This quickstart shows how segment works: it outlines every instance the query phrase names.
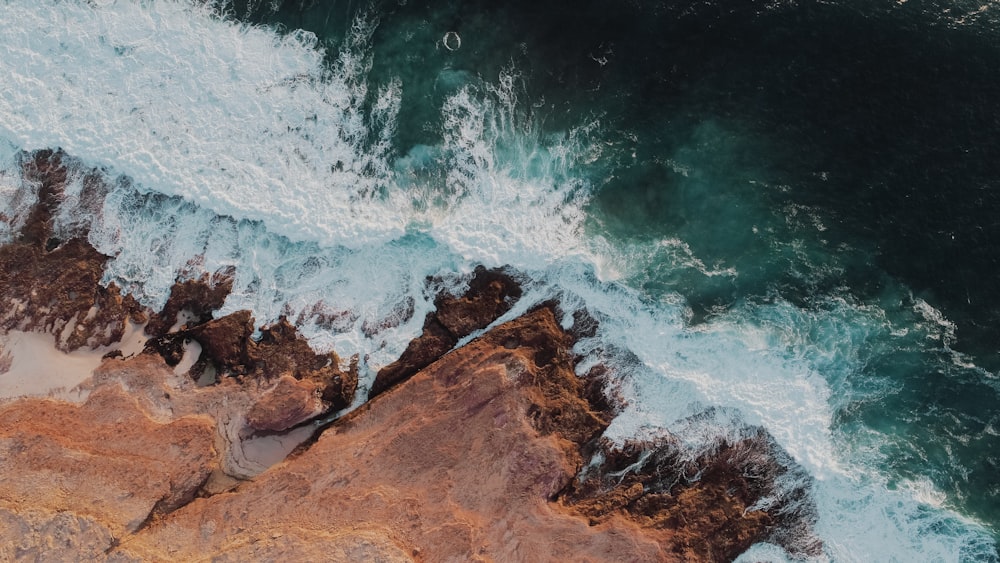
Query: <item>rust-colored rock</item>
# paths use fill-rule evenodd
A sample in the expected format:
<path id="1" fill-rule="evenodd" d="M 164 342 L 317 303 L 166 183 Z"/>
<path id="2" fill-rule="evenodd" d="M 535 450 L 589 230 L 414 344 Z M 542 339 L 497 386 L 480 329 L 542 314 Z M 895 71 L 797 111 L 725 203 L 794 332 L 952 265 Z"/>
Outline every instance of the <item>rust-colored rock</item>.
<path id="1" fill-rule="evenodd" d="M 64 549 L 112 560 L 269 559 L 298 560 L 338 556 L 423 561 L 456 560 L 662 561 L 729 560 L 754 542 L 770 540 L 795 550 L 811 537 L 808 520 L 794 516 L 794 506 L 764 504 L 787 469 L 775 444 L 762 431 L 681 464 L 673 440 L 615 448 L 599 439 L 612 414 L 600 401 L 587 400 L 589 383 L 573 374 L 572 337 L 562 331 L 551 308 L 544 307 L 494 329 L 336 422 L 306 450 L 234 490 L 218 470 L 238 448 L 244 418 L 252 431 L 271 432 L 306 419 L 316 399 L 314 384 L 285 374 L 261 395 L 251 388 L 264 377 L 202 389 L 177 376 L 154 355 L 106 361 L 95 374 L 90 399 L 81 407 L 50 401 L 24 400 L 0 408 L 0 474 L 19 477 L 0 479 L 0 532 L 22 535 L 18 550 L 40 550 L 53 534 L 74 534 Z M 213 448 L 221 430 L 228 457 L 220 461 Z M 271 332 L 272 343 L 294 334 L 286 327 Z M 590 467 L 591 452 L 600 448 L 605 462 Z M 228 492 L 191 501 L 197 493 Z M 148 413 L 172 422 L 155 424 Z"/>
<path id="2" fill-rule="evenodd" d="M 475 271 L 468 288 L 464 295 L 458 298 L 448 295 L 439 296 L 436 301 L 436 316 L 438 321 L 457 338 L 463 338 L 476 330 L 483 329 L 510 309 L 514 302 L 520 298 L 522 292 L 519 284 L 511 277 L 500 270 L 489 270 L 480 265 Z"/>
<path id="3" fill-rule="evenodd" d="M 380 394 L 389 388 L 410 377 L 421 369 L 429 365 L 452 349 L 459 340 L 443 326 L 431 312 L 426 318 L 422 335 L 410 342 L 398 360 L 383 368 L 378 372 L 369 392 L 369 399 Z"/>
<path id="4" fill-rule="evenodd" d="M 340 369 L 338 356 L 332 352 L 319 355 L 286 319 L 282 318 L 274 325 L 261 328 L 259 340 L 253 339 L 254 320 L 249 311 L 240 311 L 150 340 L 145 348 L 162 356 L 169 365 L 177 365 L 183 356 L 185 339 L 195 339 L 202 347 L 202 356 L 198 363 L 203 366 L 209 361 L 224 374 L 249 376 L 267 381 L 275 379 L 284 374 L 289 374 L 296 379 L 307 380 L 320 390 L 320 398 L 335 410 L 343 409 L 353 402 L 358 380 L 356 364 L 347 373 Z"/>
<path id="5" fill-rule="evenodd" d="M 185 311 L 193 316 L 191 326 L 205 323 L 213 319 L 213 312 L 221 308 L 232 289 L 233 280 L 231 271 L 224 271 L 213 275 L 203 274 L 197 279 L 175 282 L 170 291 L 170 295 L 162 310 L 151 317 L 146 327 L 146 333 L 152 336 L 163 336 L 175 323 L 180 312 Z"/>
<path id="6" fill-rule="evenodd" d="M 83 405 L 31 398 L 0 404 L 0 537 L 16 539 L 0 545 L 0 559 L 26 558 L 140 560 L 386 560 L 729 561 L 755 542 L 772 541 L 796 555 L 819 554 L 806 478 L 762 429 L 748 428 L 739 436 L 693 456 L 673 437 L 616 447 L 600 438 L 615 412 L 598 366 L 584 379 L 574 374 L 573 337 L 594 334 L 596 321 L 579 311 L 569 334 L 561 330 L 551 303 L 493 329 L 454 352 L 458 341 L 496 321 L 520 295 L 520 287 L 505 273 L 478 268 L 464 296 L 440 295 L 422 333 L 397 362 L 378 373 L 369 403 L 342 418 L 307 447 L 283 463 L 282 439 L 313 428 L 310 424 L 276 435 L 318 415 L 328 402 L 335 410 L 351 404 L 357 382 L 356 368 L 342 373 L 336 354 L 316 354 L 285 318 L 254 335 L 255 323 L 249 311 L 209 319 L 230 290 L 223 279 L 176 283 L 169 303 L 154 321 L 150 353 L 126 359 L 108 358 L 80 390 L 91 394 Z M 125 318 L 143 314 L 135 303 L 99 283 L 105 260 L 81 238 L 55 239 L 51 219 L 67 174 L 57 153 L 37 153 L 25 171 L 40 196 L 17 242 L 0 248 L 0 303 L 8 308 L 0 326 L 41 329 L 57 334 L 61 348 L 108 343 L 121 336 Z M 175 366 L 189 337 L 201 343 L 203 360 L 236 377 L 206 388 L 174 373 L 159 356 Z M 194 313 L 190 325 L 165 335 L 181 309 Z M 238 486 L 234 477 L 255 479 Z"/>
<path id="7" fill-rule="evenodd" d="M 259 431 L 280 432 L 313 418 L 324 412 L 325 406 L 320 398 L 320 389 L 311 381 L 299 381 L 288 374 L 279 378 L 275 386 L 264 394 L 253 406 L 247 414 L 247 423 L 254 429 Z"/>
<path id="8" fill-rule="evenodd" d="M 347 373 L 339 369 L 340 360 L 335 353 L 317 354 L 286 318 L 282 317 L 277 324 L 260 329 L 261 335 L 258 341 L 248 343 L 248 353 L 251 368 L 256 375 L 270 379 L 289 372 L 297 379 L 310 380 L 321 390 L 321 398 L 335 410 L 346 408 L 353 400 L 358 382 L 357 366 L 353 363 L 351 368 Z"/>
<path id="9" fill-rule="evenodd" d="M 611 517 L 624 514 L 652 532 L 680 558 L 690 561 L 731 561 L 755 543 L 766 540 L 784 547 L 794 554 L 815 556 L 821 554 L 821 545 L 812 532 L 816 513 L 807 496 L 810 478 L 790 461 L 765 431 L 759 428 L 747 428 L 743 437 L 732 442 L 723 440 L 713 450 L 687 460 L 682 446 L 670 435 L 656 442 L 632 442 L 619 447 L 603 441 L 600 447 L 602 463 L 589 468 L 561 493 L 559 502 L 568 509 L 585 516 L 595 525 Z"/>
<path id="10" fill-rule="evenodd" d="M 509 310 L 522 294 L 520 284 L 509 275 L 498 269 L 489 270 L 480 265 L 475 271 L 465 294 L 459 298 L 444 293 L 435 299 L 436 311 L 426 317 L 422 335 L 411 342 L 398 360 L 380 370 L 369 391 L 369 397 L 373 397 L 404 380 L 433 362 L 453 348 L 460 340 L 475 331 L 486 327 Z"/>
<path id="11" fill-rule="evenodd" d="M 640 475 L 613 485 L 608 473 L 580 483 L 575 477 L 589 460 L 585 446 L 604 447 L 607 470 L 638 461 L 639 449 L 618 451 L 596 442 L 610 415 L 585 399 L 585 383 L 572 373 L 571 339 L 560 329 L 550 308 L 542 308 L 496 329 L 452 353 L 335 423 L 312 447 L 231 494 L 214 496 L 187 506 L 123 541 L 114 554 L 153 560 L 166 550 L 175 558 L 237 558 L 251 544 L 271 557 L 300 558 L 315 555 L 299 538 L 342 530 L 372 538 L 378 549 L 421 561 L 461 560 L 466 561 L 684 561 L 729 559 L 754 542 L 784 538 L 774 531 L 787 523 L 766 510 L 749 510 L 779 471 L 779 465 L 738 452 L 770 453 L 745 444 L 725 446 L 699 462 L 705 468 L 700 481 L 663 485 L 657 472 L 667 466 L 669 448 L 649 456 L 660 461 L 637 465 Z M 764 484 L 748 481 L 739 471 L 749 471 Z"/>
<path id="12" fill-rule="evenodd" d="M 167 552 L 180 559 L 234 557 L 233 547 L 275 543 L 272 533 L 301 535 L 341 530 L 390 541 L 397 551 L 419 561 L 557 560 L 572 561 L 619 561 L 623 553 L 635 561 L 670 560 L 664 549 L 624 517 L 596 526 L 548 501 L 567 485 L 583 463 L 578 449 L 551 421 L 576 421 L 564 434 L 587 436 L 602 426 L 602 414 L 590 412 L 587 403 L 571 392 L 575 382 L 566 340 L 549 309 L 542 309 L 458 350 L 336 423 L 309 449 L 230 494 L 214 496 L 194 503 L 124 540 L 115 553 L 145 559 Z M 311 556 L 306 547 L 291 542 L 282 546 L 281 558 L 298 559 Z M 537 384 L 548 378 L 571 385 L 566 393 L 554 386 Z M 572 411 L 562 419 L 559 410 Z"/>
<path id="13" fill-rule="evenodd" d="M 200 417 L 187 417 L 162 425 L 148 418 L 121 387 L 114 386 L 96 390 L 82 406 L 44 399 L 24 399 L 0 406 L 0 514 L 0 536 L 14 542 L 21 559 L 95 559 L 114 546 L 114 539 L 140 530 L 151 518 L 171 512 L 189 502 L 217 464 L 211 423 Z M 74 534 L 64 543 L 53 542 L 53 536 L 7 534 L 16 529 L 45 530 L 57 537 L 61 532 Z"/>
<path id="14" fill-rule="evenodd" d="M 20 234 L 20 242 L 32 246 L 43 248 L 47 246 L 52 235 L 52 216 L 59 204 L 69 174 L 62 160 L 64 155 L 50 150 L 43 150 L 35 153 L 25 164 L 23 168 L 25 181 L 37 184 L 37 196 L 38 202 L 32 209 L 23 229 Z"/>

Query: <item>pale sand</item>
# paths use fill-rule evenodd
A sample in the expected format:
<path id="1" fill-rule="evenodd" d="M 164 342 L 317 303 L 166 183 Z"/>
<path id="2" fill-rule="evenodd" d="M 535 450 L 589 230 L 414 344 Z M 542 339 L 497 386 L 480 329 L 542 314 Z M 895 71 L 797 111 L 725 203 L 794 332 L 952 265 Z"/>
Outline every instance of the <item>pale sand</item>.
<path id="1" fill-rule="evenodd" d="M 0 401 L 29 397 L 46 397 L 82 404 L 93 391 L 92 385 L 81 385 L 89 380 L 108 352 L 120 349 L 125 359 L 141 352 L 147 338 L 143 333 L 144 325 L 128 324 L 122 342 L 92 350 L 78 350 L 71 353 L 64 353 L 56 348 L 54 334 L 13 330 L 0 337 Z M 291 451 L 314 434 L 318 426 L 308 424 L 283 433 L 262 436 L 244 435 L 245 424 L 240 414 L 232 428 L 219 427 L 217 431 L 231 434 L 228 438 L 239 452 L 234 459 L 235 475 L 241 478 L 252 478 L 285 459 Z M 198 342 L 191 340 L 185 342 L 183 360 L 170 371 L 173 377 L 183 379 L 201 354 L 202 348 Z M 180 389 L 185 386 L 177 381 L 166 384 L 172 389 Z M 205 375 L 214 381 L 214 369 Z"/>
<path id="2" fill-rule="evenodd" d="M 69 353 L 62 352 L 56 348 L 54 334 L 13 330 L 0 337 L 0 355 L 9 360 L 9 369 L 0 372 L 0 400 L 20 397 L 35 396 L 51 397 L 81 403 L 89 394 L 77 387 L 89 378 L 97 366 L 101 364 L 103 356 L 110 351 L 119 350 L 127 357 L 142 351 L 146 338 L 143 332 L 144 325 L 136 325 L 129 322 L 121 342 L 112 345 L 91 350 L 79 350 Z"/>

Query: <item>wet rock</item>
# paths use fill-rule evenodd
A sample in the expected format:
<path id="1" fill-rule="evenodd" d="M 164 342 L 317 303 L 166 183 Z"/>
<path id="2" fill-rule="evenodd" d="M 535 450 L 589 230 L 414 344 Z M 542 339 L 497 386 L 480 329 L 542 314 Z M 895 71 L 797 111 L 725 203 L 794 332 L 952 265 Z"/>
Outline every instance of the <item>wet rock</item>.
<path id="1" fill-rule="evenodd" d="M 270 379 L 289 372 L 294 378 L 312 382 L 321 392 L 321 398 L 330 405 L 333 410 L 339 410 L 348 406 L 353 400 L 357 385 L 358 379 L 356 362 L 352 362 L 352 367 L 347 373 L 339 369 L 340 360 L 334 352 L 319 354 L 315 352 L 287 319 L 282 317 L 279 322 L 271 326 L 262 328 L 259 340 L 248 344 L 249 365 L 253 373 L 260 377 Z"/>
<path id="2" fill-rule="evenodd" d="M 419 370 L 431 364 L 454 347 L 460 340 L 475 331 L 486 327 L 509 310 L 522 294 L 520 284 L 509 275 L 498 269 L 489 270 L 480 265 L 475 270 L 467 291 L 460 298 L 444 294 L 435 299 L 436 310 L 426 317 L 422 335 L 411 342 L 398 360 L 380 370 L 369 392 L 369 397 L 373 397 L 413 375 Z"/>
<path id="3" fill-rule="evenodd" d="M 63 163 L 63 154 L 49 150 L 41 150 L 33 154 L 23 166 L 24 180 L 37 185 L 37 203 L 32 209 L 26 222 L 21 231 L 19 241 L 24 244 L 48 250 L 49 242 L 52 235 L 52 217 L 59 205 L 68 176 L 67 168 Z"/>
<path id="4" fill-rule="evenodd" d="M 17 241 L 0 247 L 0 312 L 0 330 L 14 329 L 43 331 L 56 335 L 57 345 L 61 350 L 70 351 L 80 348 L 105 346 L 121 340 L 127 321 L 143 322 L 147 312 L 130 296 L 123 296 L 114 283 L 106 287 L 100 284 L 107 258 L 99 253 L 81 236 L 62 241 L 53 237 L 53 216 L 62 197 L 68 173 L 61 154 L 39 150 L 25 165 L 25 181 L 38 184 L 38 202 L 33 206 Z"/>
<path id="5" fill-rule="evenodd" d="M 253 406 L 247 414 L 247 424 L 255 430 L 269 432 L 280 432 L 317 416 L 327 409 L 320 398 L 321 389 L 309 381 L 300 381 L 288 374 L 279 378 L 274 387 L 265 393 Z"/>
<path id="6" fill-rule="evenodd" d="M 543 307 L 521 318 L 500 326 L 483 336 L 483 341 L 495 347 L 530 353 L 530 358 L 534 366 L 534 379 L 522 391 L 532 400 L 528 414 L 533 426 L 543 435 L 555 433 L 571 443 L 576 451 L 582 451 L 603 432 L 613 417 L 614 411 L 607 403 L 592 401 L 588 393 L 590 381 L 576 376 L 573 369 L 574 359 L 570 352 L 573 344 L 572 336 L 563 331 L 555 319 L 555 312 L 550 307 Z"/>
<path id="7" fill-rule="evenodd" d="M 352 404 L 358 381 L 356 362 L 352 362 L 352 368 L 346 372 L 341 370 L 339 357 L 333 352 L 319 354 L 314 351 L 293 325 L 283 318 L 273 325 L 261 328 L 259 338 L 254 340 L 254 320 L 249 311 L 240 311 L 149 340 L 145 350 L 161 355 L 170 366 L 176 366 L 183 356 L 186 339 L 195 339 L 202 347 L 202 355 L 195 367 L 200 375 L 210 365 L 223 376 L 246 376 L 266 382 L 287 374 L 296 379 L 310 382 L 320 393 L 320 399 L 333 410 L 340 410 Z"/>
<path id="8" fill-rule="evenodd" d="M 245 310 L 233 313 L 220 318 L 212 320 L 186 331 L 177 332 L 177 338 L 188 337 L 196 339 L 202 346 L 202 355 L 230 373 L 241 374 L 246 373 L 251 360 L 248 348 L 254 331 L 254 319 L 250 312 Z"/>
<path id="9" fill-rule="evenodd" d="M 206 273 L 196 279 L 175 282 L 171 289 L 169 298 L 161 311 L 151 317 L 146 327 L 146 333 L 152 336 L 162 336 L 176 323 L 179 313 L 186 312 L 193 317 L 189 326 L 200 325 L 213 319 L 213 312 L 221 308 L 232 289 L 233 279 L 233 272 L 230 270 L 216 273 L 210 276 Z"/>
<path id="10" fill-rule="evenodd" d="M 241 545 L 271 545 L 275 559 L 301 559 L 309 556 L 309 547 L 296 543 L 273 544 L 272 533 L 294 534 L 303 529 L 316 530 L 316 542 L 329 536 L 391 538 L 398 551 L 424 561 L 620 560 L 623 553 L 636 561 L 674 560 L 665 549 L 630 522 L 620 518 L 598 527 L 548 501 L 568 484 L 584 462 L 577 445 L 565 436 L 587 439 L 603 422 L 600 413 L 590 413 L 587 401 L 573 395 L 577 386 L 567 340 L 550 309 L 543 309 L 508 324 L 463 347 L 336 422 L 310 448 L 228 494 L 211 497 L 175 513 L 123 542 L 115 553 L 146 560 L 168 550 L 176 558 L 235 558 Z"/>
<path id="11" fill-rule="evenodd" d="M 459 340 L 439 322 L 432 312 L 426 318 L 422 335 L 410 342 L 399 359 L 379 371 L 369 391 L 369 398 L 380 394 L 389 388 L 410 377 L 421 369 L 429 365 L 452 349 Z"/>
<path id="12" fill-rule="evenodd" d="M 602 440 L 598 465 L 592 465 L 559 494 L 559 504 L 586 517 L 592 525 L 599 525 L 609 518 L 624 515 L 641 526 L 654 530 L 671 551 L 684 560 L 730 562 L 756 542 L 767 541 L 780 545 L 796 556 L 819 556 L 823 549 L 813 530 L 816 516 L 815 507 L 807 493 L 812 481 L 777 445 L 767 432 L 758 427 L 746 427 L 742 436 L 735 440 L 722 439 L 711 449 L 693 457 L 674 437 L 668 435 L 656 441 L 633 442 L 617 446 Z"/>
<path id="13" fill-rule="evenodd" d="M 463 296 L 456 298 L 449 295 L 439 296 L 436 302 L 436 318 L 451 334 L 460 339 L 479 329 L 483 329 L 510 309 L 513 304 L 521 297 L 522 291 L 519 284 L 509 275 L 498 269 L 489 270 L 479 265 L 469 283 L 469 288 Z"/>

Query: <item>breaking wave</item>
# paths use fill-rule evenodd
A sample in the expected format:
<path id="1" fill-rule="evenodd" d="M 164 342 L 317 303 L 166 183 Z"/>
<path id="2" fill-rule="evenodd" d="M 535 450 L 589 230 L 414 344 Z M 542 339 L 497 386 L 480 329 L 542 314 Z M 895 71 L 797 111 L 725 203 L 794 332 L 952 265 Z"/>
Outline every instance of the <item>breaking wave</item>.
<path id="1" fill-rule="evenodd" d="M 737 277 L 735 267 L 705 264 L 682 239 L 667 239 L 623 248 L 586 226 L 591 187 L 578 165 L 601 150 L 601 123 L 593 120 L 556 136 L 542 131 L 520 93 L 515 69 L 488 80 L 467 80 L 446 96 L 436 125 L 442 141 L 394 152 L 393 139 L 405 85 L 395 79 L 371 88 L 368 77 L 375 18 L 359 17 L 336 52 L 327 52 L 310 32 L 283 32 L 237 23 L 196 2 L 110 2 L 5 0 L 0 26 L 0 70 L 7 86 L 0 93 L 0 214 L 0 236 L 12 237 L 33 201 L 33 187 L 17 174 L 25 152 L 57 147 L 78 159 L 57 220 L 57 233 L 86 233 L 94 247 L 112 258 L 104 275 L 153 308 L 162 305 L 174 280 L 230 269 L 235 285 L 221 313 L 250 308 L 260 324 L 288 315 L 317 348 L 362 357 L 363 386 L 418 334 L 438 290 L 459 290 L 476 264 L 509 265 L 526 275 L 526 295 L 499 323 L 548 298 L 559 297 L 567 310 L 584 308 L 601 323 L 597 336 L 580 341 L 581 372 L 600 362 L 608 367 L 627 406 L 607 432 L 614 441 L 672 431 L 697 449 L 748 425 L 762 425 L 810 476 L 826 558 L 839 561 L 996 559 L 996 547 L 984 528 L 950 511 L 930 483 L 891 484 L 872 445 L 885 438 L 872 429 L 838 426 L 837 413 L 853 402 L 878 400 L 888 390 L 883 380 L 856 381 L 875 342 L 920 338 L 946 325 L 924 301 L 893 319 L 881 309 L 835 296 L 807 310 L 779 298 L 738 304 L 704 322 L 694 324 L 684 297 L 670 290 L 653 296 L 622 281 L 623 270 L 638 263 L 665 269 L 692 269 L 706 276 Z M 774 546 L 758 545 L 745 560 L 780 560 L 786 555 Z M 711 407 L 724 414 L 692 427 L 687 421 Z M 906 335 L 898 331 L 900 317 L 912 327 Z"/>

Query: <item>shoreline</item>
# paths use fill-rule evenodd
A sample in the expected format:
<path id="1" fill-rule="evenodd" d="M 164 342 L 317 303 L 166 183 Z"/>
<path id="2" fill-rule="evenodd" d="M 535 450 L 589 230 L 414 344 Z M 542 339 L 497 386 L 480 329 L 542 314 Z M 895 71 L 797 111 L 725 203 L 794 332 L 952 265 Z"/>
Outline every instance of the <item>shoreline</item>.
<path id="1" fill-rule="evenodd" d="M 32 267 L 0 279 L 4 297 L 24 302 L 17 319 L 6 318 L 12 363 L 24 375 L 24 355 L 31 355 L 43 389 L 75 381 L 77 404 L 32 397 L 0 402 L 0 420 L 8 445 L 0 470 L 14 478 L 0 485 L 0 506 L 0 534 L 12 533 L 10 526 L 36 531 L 21 536 L 20 553 L 41 553 L 51 533 L 69 534 L 73 552 L 129 560 L 211 553 L 233 557 L 307 557 L 327 549 L 402 560 L 522 558 L 548 546 L 553 557 L 612 559 L 629 552 L 639 560 L 731 560 L 755 543 L 772 542 L 801 557 L 821 553 L 807 478 L 762 428 L 747 428 L 743 435 L 691 460 L 671 436 L 618 446 L 601 436 L 621 407 L 608 391 L 600 365 L 577 377 L 572 345 L 595 328 L 585 310 L 562 312 L 558 302 L 539 303 L 511 321 L 492 326 L 522 298 L 521 284 L 506 271 L 476 268 L 463 295 L 439 294 L 418 335 L 396 361 L 378 370 L 366 402 L 342 418 L 330 417 L 357 402 L 358 357 L 344 364 L 335 353 L 317 354 L 287 319 L 259 327 L 248 310 L 216 316 L 232 284 L 225 271 L 175 283 L 161 312 L 151 311 L 100 281 L 105 259 L 80 239 L 52 242 L 51 218 L 66 176 L 61 153 L 34 153 L 26 172 L 43 186 L 21 238 L 0 248 L 0 258 L 15 262 L 33 256 Z M 87 361 L 69 370 L 54 362 L 63 347 Z M 86 519 L 85 530 L 56 522 L 64 512 Z M 318 526 L 339 531 L 336 538 L 295 535 Z M 54 476 L 77 493 L 67 498 L 45 483 Z M 286 542 L 270 536 L 272 529 L 298 530 Z M 110 499 L 125 493 L 132 501 L 119 511 Z M 36 329 L 38 336 L 20 337 L 13 326 Z M 144 467 L 159 477 L 148 482 L 138 478 Z M 574 324 L 565 328 L 555 319 L 571 313 Z M 63 436 L 53 424 L 70 425 L 74 430 Z M 398 502 L 411 520 L 399 521 Z M 358 518 L 367 522 L 362 531 L 351 527 Z M 221 532 L 199 536 L 206 525 Z M 453 530 L 433 540 L 434 530 Z M 789 504 L 764 500 L 787 497 Z"/>

